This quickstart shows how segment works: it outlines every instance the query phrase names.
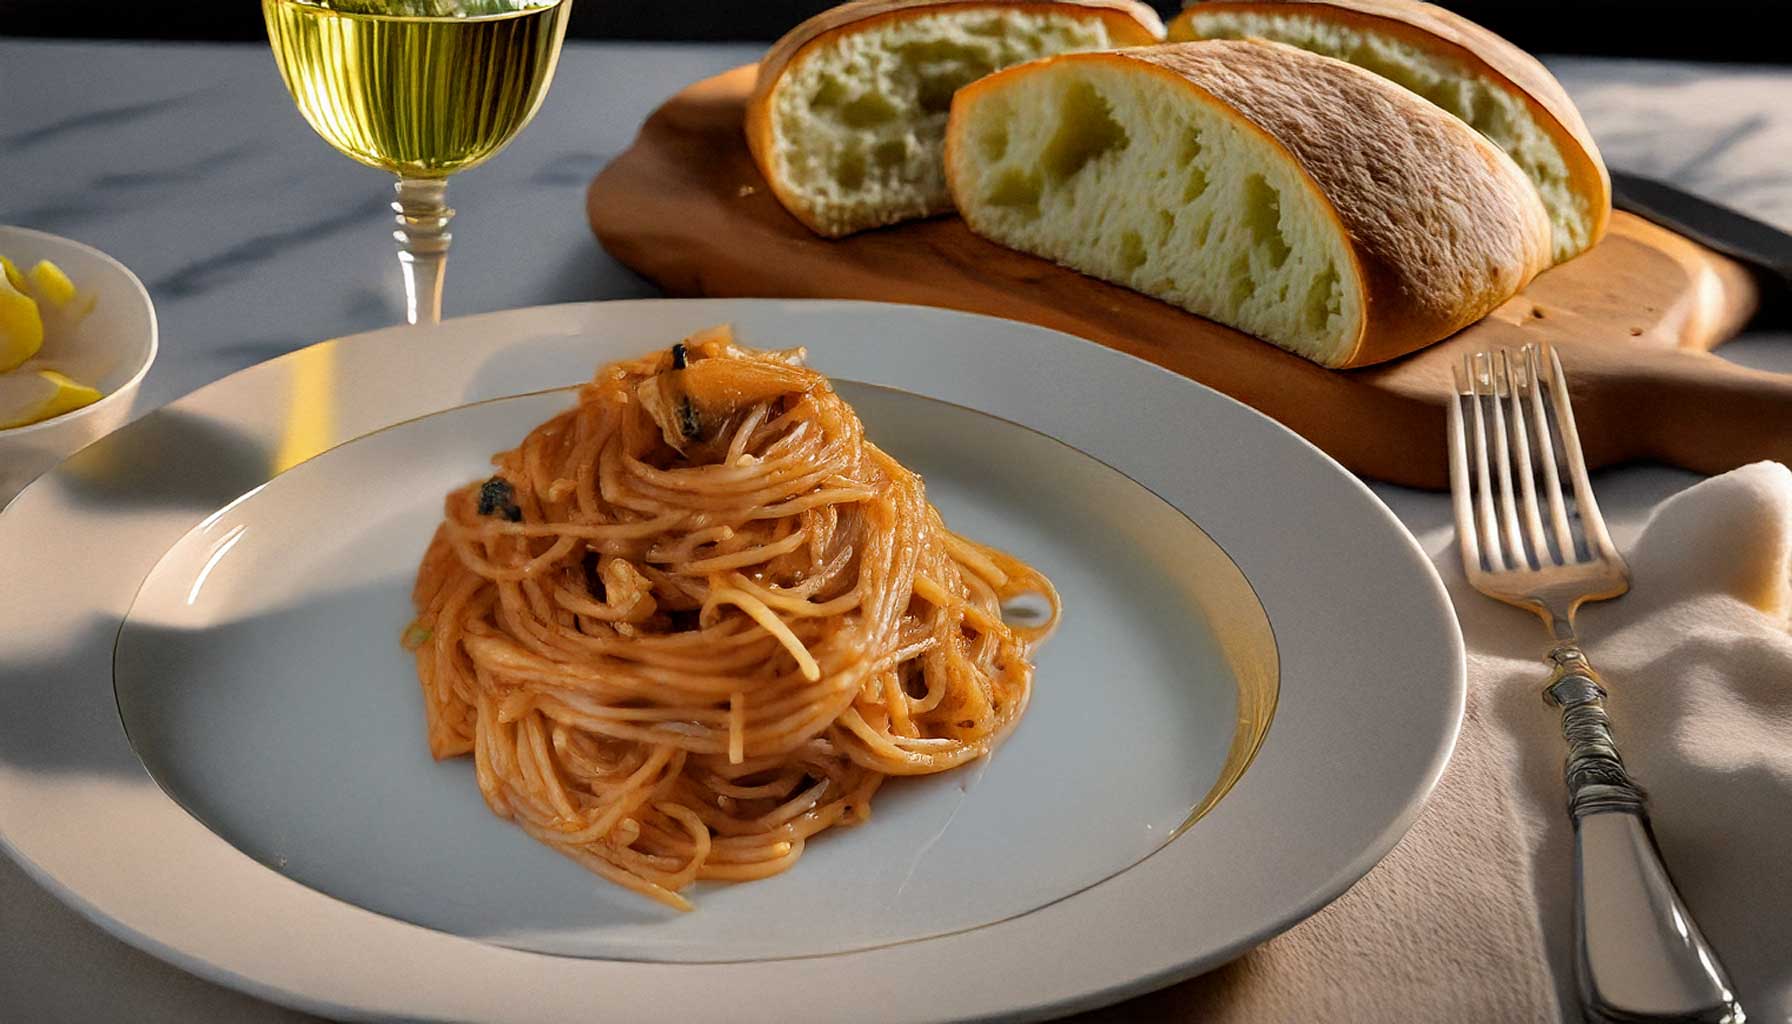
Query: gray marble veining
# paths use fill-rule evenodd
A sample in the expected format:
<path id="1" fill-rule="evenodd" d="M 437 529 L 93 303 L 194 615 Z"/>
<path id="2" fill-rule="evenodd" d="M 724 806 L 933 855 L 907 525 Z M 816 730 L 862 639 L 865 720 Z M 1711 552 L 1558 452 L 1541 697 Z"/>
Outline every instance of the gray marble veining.
<path id="1" fill-rule="evenodd" d="M 0 40 L 0 221 L 56 232 L 96 245 L 130 265 L 149 285 L 161 320 L 163 349 L 142 393 L 144 409 L 159 405 L 234 371 L 318 340 L 397 323 L 402 317 L 401 285 L 390 239 L 389 178 L 335 154 L 300 120 L 263 45 L 70 43 Z M 536 121 L 492 163 L 455 178 L 448 195 L 457 211 L 444 315 L 565 301 L 653 295 L 653 289 L 596 247 L 583 214 L 584 186 L 610 156 L 628 145 L 641 119 L 663 98 L 690 81 L 756 58 L 758 46 L 569 44 L 550 94 Z M 1612 166 L 1655 175 L 1792 230 L 1792 70 L 1568 58 L 1548 62 L 1577 100 Z M 290 1023 L 313 1020 L 187 976 L 104 934 L 38 888 L 17 865 L 0 856 L 0 1020 Z M 1689 474 L 1645 467 L 1604 475 L 1599 493 L 1621 541 L 1658 502 L 1695 479 Z M 1380 493 L 1434 555 L 1449 543 L 1447 502 L 1441 497 L 1377 485 Z M 1760 337 L 1733 346 L 1739 361 L 1792 370 L 1788 339 Z"/>
<path id="2" fill-rule="evenodd" d="M 1758 218 L 1792 230 L 1792 94 L 1792 74 L 1785 69 L 1694 65 L 1676 63 L 1565 58 L 1548 62 L 1579 106 L 1611 166 L 1673 182 L 1681 187 L 1745 211 Z"/>
<path id="3" fill-rule="evenodd" d="M 130 265 L 149 286 L 161 320 L 164 348 L 143 389 L 143 407 L 157 406 L 235 370 L 311 342 L 396 323 L 402 319 L 402 287 L 390 237 L 390 177 L 337 155 L 305 125 L 287 94 L 265 45 L 61 43 L 0 40 L 0 212 L 0 221 L 51 231 L 96 245 Z M 493 161 L 453 179 L 448 198 L 456 211 L 444 315 L 581 299 L 652 295 L 653 288 L 600 252 L 584 219 L 583 189 L 609 156 L 627 147 L 641 121 L 658 101 L 690 81 L 757 58 L 757 46 L 571 44 L 542 110 L 532 124 Z"/>

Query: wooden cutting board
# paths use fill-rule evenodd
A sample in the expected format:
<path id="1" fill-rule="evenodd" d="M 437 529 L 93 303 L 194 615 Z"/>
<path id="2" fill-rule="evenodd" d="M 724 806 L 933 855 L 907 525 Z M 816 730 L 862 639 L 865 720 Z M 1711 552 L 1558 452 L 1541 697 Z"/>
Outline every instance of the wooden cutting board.
<path id="1" fill-rule="evenodd" d="M 745 66 L 686 88 L 649 117 L 634 145 L 597 176 L 587 193 L 590 222 L 608 252 L 673 295 L 851 298 L 936 305 L 1034 322 L 1145 358 L 1244 401 L 1289 426 L 1358 473 L 1416 487 L 1446 488 L 1445 412 L 1452 365 L 1472 350 L 1543 340 L 1557 346 L 1569 375 L 1583 444 L 1593 465 L 1648 458 L 1711 474 L 1766 457 L 1792 463 L 1792 377 L 1739 367 L 1708 353 L 1739 330 L 1758 304 L 1755 286 L 1745 268 L 1680 236 L 1619 212 L 1606 239 L 1592 251 L 1539 277 L 1525 292 L 1449 340 L 1398 361 L 1353 371 L 1329 371 L 1250 337 L 1144 296 L 987 242 L 948 216 L 828 241 L 814 236 L 783 210 L 767 189 L 745 147 L 740 124 L 754 69 Z M 1090 402 L 1125 401 L 1125 396 L 1091 393 Z"/>

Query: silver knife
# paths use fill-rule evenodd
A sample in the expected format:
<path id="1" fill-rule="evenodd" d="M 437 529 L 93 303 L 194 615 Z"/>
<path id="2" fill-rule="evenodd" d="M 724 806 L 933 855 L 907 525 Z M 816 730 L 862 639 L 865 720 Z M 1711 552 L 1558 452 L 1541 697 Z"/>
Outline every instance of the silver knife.
<path id="1" fill-rule="evenodd" d="M 1612 169 L 1613 205 L 1678 233 L 1750 267 L 1761 286 L 1762 309 L 1753 323 L 1763 327 L 1765 319 L 1783 323 L 1792 312 L 1792 234 L 1656 179 Z"/>

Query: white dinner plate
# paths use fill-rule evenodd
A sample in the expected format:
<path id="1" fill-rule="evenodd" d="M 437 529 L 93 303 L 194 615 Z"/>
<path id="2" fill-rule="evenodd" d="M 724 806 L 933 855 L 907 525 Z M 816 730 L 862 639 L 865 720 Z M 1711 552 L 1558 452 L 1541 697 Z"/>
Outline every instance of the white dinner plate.
<path id="1" fill-rule="evenodd" d="M 327 342 L 233 375 L 80 452 L 0 515 L 0 842 L 47 887 L 116 934 L 187 969 L 281 1002 L 341 1017 L 443 1020 L 930 1020 L 1038 1017 L 1110 1001 L 1217 965 L 1316 910 L 1367 870 L 1404 831 L 1447 760 L 1463 706 L 1462 646 L 1443 588 L 1415 543 L 1362 485 L 1294 434 L 1225 397 L 1137 360 L 1052 331 L 940 310 L 860 303 L 699 300 L 589 304 L 520 310 Z M 803 345 L 863 416 L 869 437 L 920 472 L 950 526 L 1036 563 L 1062 590 L 1065 622 L 1040 653 L 1033 705 L 993 757 L 939 777 L 900 780 L 879 793 L 868 824 L 819 836 L 790 871 L 762 882 L 695 886 L 693 914 L 671 912 L 591 876 L 486 811 L 466 762 L 430 760 L 413 669 L 398 645 L 411 577 L 448 489 L 489 472 L 488 457 L 573 400 L 567 389 L 601 362 L 639 353 L 716 322 L 732 322 L 749 345 Z"/>

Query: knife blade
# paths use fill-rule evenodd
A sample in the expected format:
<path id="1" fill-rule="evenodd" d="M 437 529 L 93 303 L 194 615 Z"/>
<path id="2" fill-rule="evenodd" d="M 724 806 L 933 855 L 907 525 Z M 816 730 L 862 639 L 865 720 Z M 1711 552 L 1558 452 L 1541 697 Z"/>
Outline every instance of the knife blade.
<path id="1" fill-rule="evenodd" d="M 1676 232 L 1748 266 L 1753 271 L 1761 287 L 1762 309 L 1755 320 L 1758 325 L 1766 317 L 1782 322 L 1792 310 L 1792 234 L 1659 180 L 1615 169 L 1610 172 L 1614 206 Z"/>

